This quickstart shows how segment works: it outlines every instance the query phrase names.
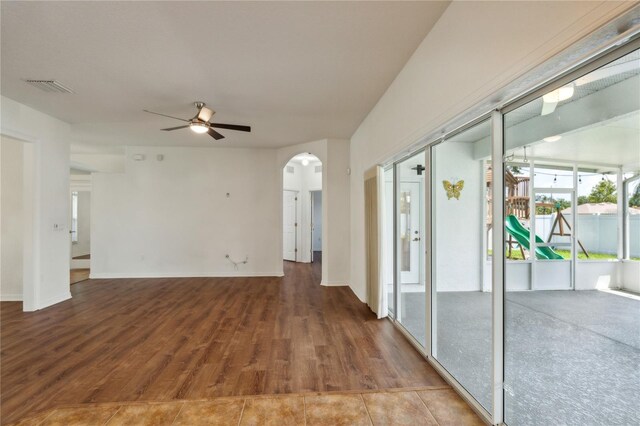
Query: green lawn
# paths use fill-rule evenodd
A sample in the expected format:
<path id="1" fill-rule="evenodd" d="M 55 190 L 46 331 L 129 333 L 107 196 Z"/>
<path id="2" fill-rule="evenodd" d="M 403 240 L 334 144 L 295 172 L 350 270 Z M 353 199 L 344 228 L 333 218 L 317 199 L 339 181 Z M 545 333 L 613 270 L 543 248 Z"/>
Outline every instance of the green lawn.
<path id="1" fill-rule="evenodd" d="M 602 253 L 589 253 L 589 259 L 582 251 L 578 251 L 578 260 L 613 260 L 617 259 L 617 255 Z M 522 254 L 518 248 L 514 248 L 511 255 L 510 260 L 523 260 Z M 562 250 L 556 249 L 554 251 L 566 259 L 570 259 L 570 250 Z M 631 260 L 640 261 L 640 257 L 632 257 Z M 489 249 L 489 255 L 491 255 L 491 251 Z"/>

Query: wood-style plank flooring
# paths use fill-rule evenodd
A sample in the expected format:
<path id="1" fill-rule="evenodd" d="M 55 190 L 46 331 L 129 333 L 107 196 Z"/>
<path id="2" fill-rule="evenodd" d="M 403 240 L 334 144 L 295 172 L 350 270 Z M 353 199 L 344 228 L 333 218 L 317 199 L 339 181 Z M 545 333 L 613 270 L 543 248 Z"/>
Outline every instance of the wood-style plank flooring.
<path id="1" fill-rule="evenodd" d="M 319 285 L 320 264 L 298 264 L 285 262 L 285 278 L 204 278 L 87 280 L 72 286 L 72 299 L 38 312 L 23 313 L 18 302 L 2 302 L 1 307 L 1 424 L 16 421 L 31 412 L 69 404 L 128 401 L 163 401 L 232 396 L 321 391 L 339 391 L 445 385 L 443 380 L 387 320 L 378 320 L 355 296 L 348 287 L 323 287 Z"/>
<path id="2" fill-rule="evenodd" d="M 86 268 L 83 268 L 79 269 L 71 269 L 70 272 L 70 284 L 75 284 L 82 281 L 89 279 L 90 273 L 90 269 Z"/>

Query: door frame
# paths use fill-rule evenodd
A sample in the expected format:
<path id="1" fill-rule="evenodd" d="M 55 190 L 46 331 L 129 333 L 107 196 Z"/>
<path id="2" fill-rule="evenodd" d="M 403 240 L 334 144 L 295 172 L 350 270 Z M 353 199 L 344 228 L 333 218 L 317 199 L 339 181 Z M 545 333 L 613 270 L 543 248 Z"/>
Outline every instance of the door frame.
<path id="1" fill-rule="evenodd" d="M 322 189 L 309 189 L 310 209 L 310 236 L 309 240 L 310 242 L 309 246 L 310 252 L 310 259 L 312 264 L 314 261 L 314 240 L 313 242 L 316 219 L 316 215 L 314 215 L 314 209 L 315 205 L 314 198 L 315 193 L 320 193 L 320 197 L 323 202 L 322 197 L 323 192 Z M 321 254 L 322 252 L 322 243 L 321 245 Z M 321 221 L 322 219 L 322 211 L 321 213 Z"/>
<path id="2" fill-rule="evenodd" d="M 569 262 L 570 278 L 568 288 L 562 288 L 562 290 L 575 290 L 575 269 L 577 257 L 576 249 L 577 231 L 576 227 L 577 207 L 577 203 L 576 188 L 542 188 L 533 186 L 531 189 L 531 200 L 535 200 L 538 194 L 568 194 L 570 198 L 572 212 L 571 217 L 571 232 L 569 245 L 571 257 L 563 261 L 558 260 L 550 261 L 538 259 L 535 252 L 537 247 L 551 247 L 555 243 L 537 243 L 536 238 L 536 223 L 537 213 L 535 207 L 535 201 L 533 201 L 533 207 L 530 214 L 530 256 L 531 260 L 530 277 L 530 290 L 539 290 L 536 287 L 536 265 L 539 263 L 552 262 L 556 263 L 563 262 Z M 566 243 L 556 243 L 557 246 L 566 246 Z"/>
<path id="3" fill-rule="evenodd" d="M 298 258 L 297 253 L 298 255 L 298 197 L 299 191 L 297 190 L 283 189 L 283 218 L 284 216 L 284 192 L 290 192 L 294 194 L 294 258 L 293 262 L 297 262 Z M 284 223 L 282 228 L 283 234 L 283 247 L 284 245 Z M 283 255 L 283 260 L 289 261 L 288 259 L 284 259 L 284 249 L 282 253 Z"/>

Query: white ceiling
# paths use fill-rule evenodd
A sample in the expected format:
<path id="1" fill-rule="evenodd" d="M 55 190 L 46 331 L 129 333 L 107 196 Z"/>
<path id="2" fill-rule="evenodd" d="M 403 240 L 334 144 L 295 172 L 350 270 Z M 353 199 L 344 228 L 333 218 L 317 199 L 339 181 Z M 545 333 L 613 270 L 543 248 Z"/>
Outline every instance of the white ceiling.
<path id="1" fill-rule="evenodd" d="M 324 138 L 349 138 L 447 7 L 447 2 L 172 2 L 1 2 L 2 95 L 73 124 L 75 152 L 124 145 L 230 146 L 277 147 Z M 186 129 L 160 133 L 159 128 L 181 125 L 178 121 L 146 114 L 142 110 L 147 109 L 186 118 L 196 115 L 191 102 L 203 100 L 217 112 L 213 121 L 253 126 L 252 134 L 220 130 L 227 138 L 217 142 L 206 135 L 194 135 Z M 74 94 L 45 93 L 21 80 L 28 79 L 55 79 L 74 90 Z"/>
<path id="2" fill-rule="evenodd" d="M 587 164 L 596 164 L 616 166 L 621 166 L 626 170 L 638 170 L 640 166 L 640 111 L 636 111 L 625 116 L 563 134 L 560 140 L 552 142 L 541 141 L 531 146 L 528 152 L 530 156 L 549 159 L 570 161 Z"/>

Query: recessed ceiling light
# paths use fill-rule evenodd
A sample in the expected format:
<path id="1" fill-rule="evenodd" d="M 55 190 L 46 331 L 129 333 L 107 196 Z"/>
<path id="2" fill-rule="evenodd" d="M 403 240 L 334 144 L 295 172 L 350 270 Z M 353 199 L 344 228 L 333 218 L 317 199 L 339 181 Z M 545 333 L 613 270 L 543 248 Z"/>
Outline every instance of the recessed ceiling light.
<path id="1" fill-rule="evenodd" d="M 562 101 L 566 100 L 570 98 L 574 95 L 574 83 L 561 87 L 543 95 L 543 104 L 541 114 L 542 116 L 547 115 L 554 112 L 558 103 Z"/>
<path id="2" fill-rule="evenodd" d="M 307 158 L 303 158 L 301 162 L 303 166 L 308 166 L 309 164 L 309 160 Z"/>
<path id="3" fill-rule="evenodd" d="M 554 102 L 560 102 L 568 99 L 572 97 L 574 93 L 574 88 L 573 84 L 564 86 L 554 90 L 544 95 L 543 98 L 544 101 L 549 103 Z"/>
<path id="4" fill-rule="evenodd" d="M 556 136 L 552 136 L 544 138 L 543 137 L 543 141 L 550 142 L 555 142 L 561 139 L 563 137 L 559 135 L 554 135 Z"/>

